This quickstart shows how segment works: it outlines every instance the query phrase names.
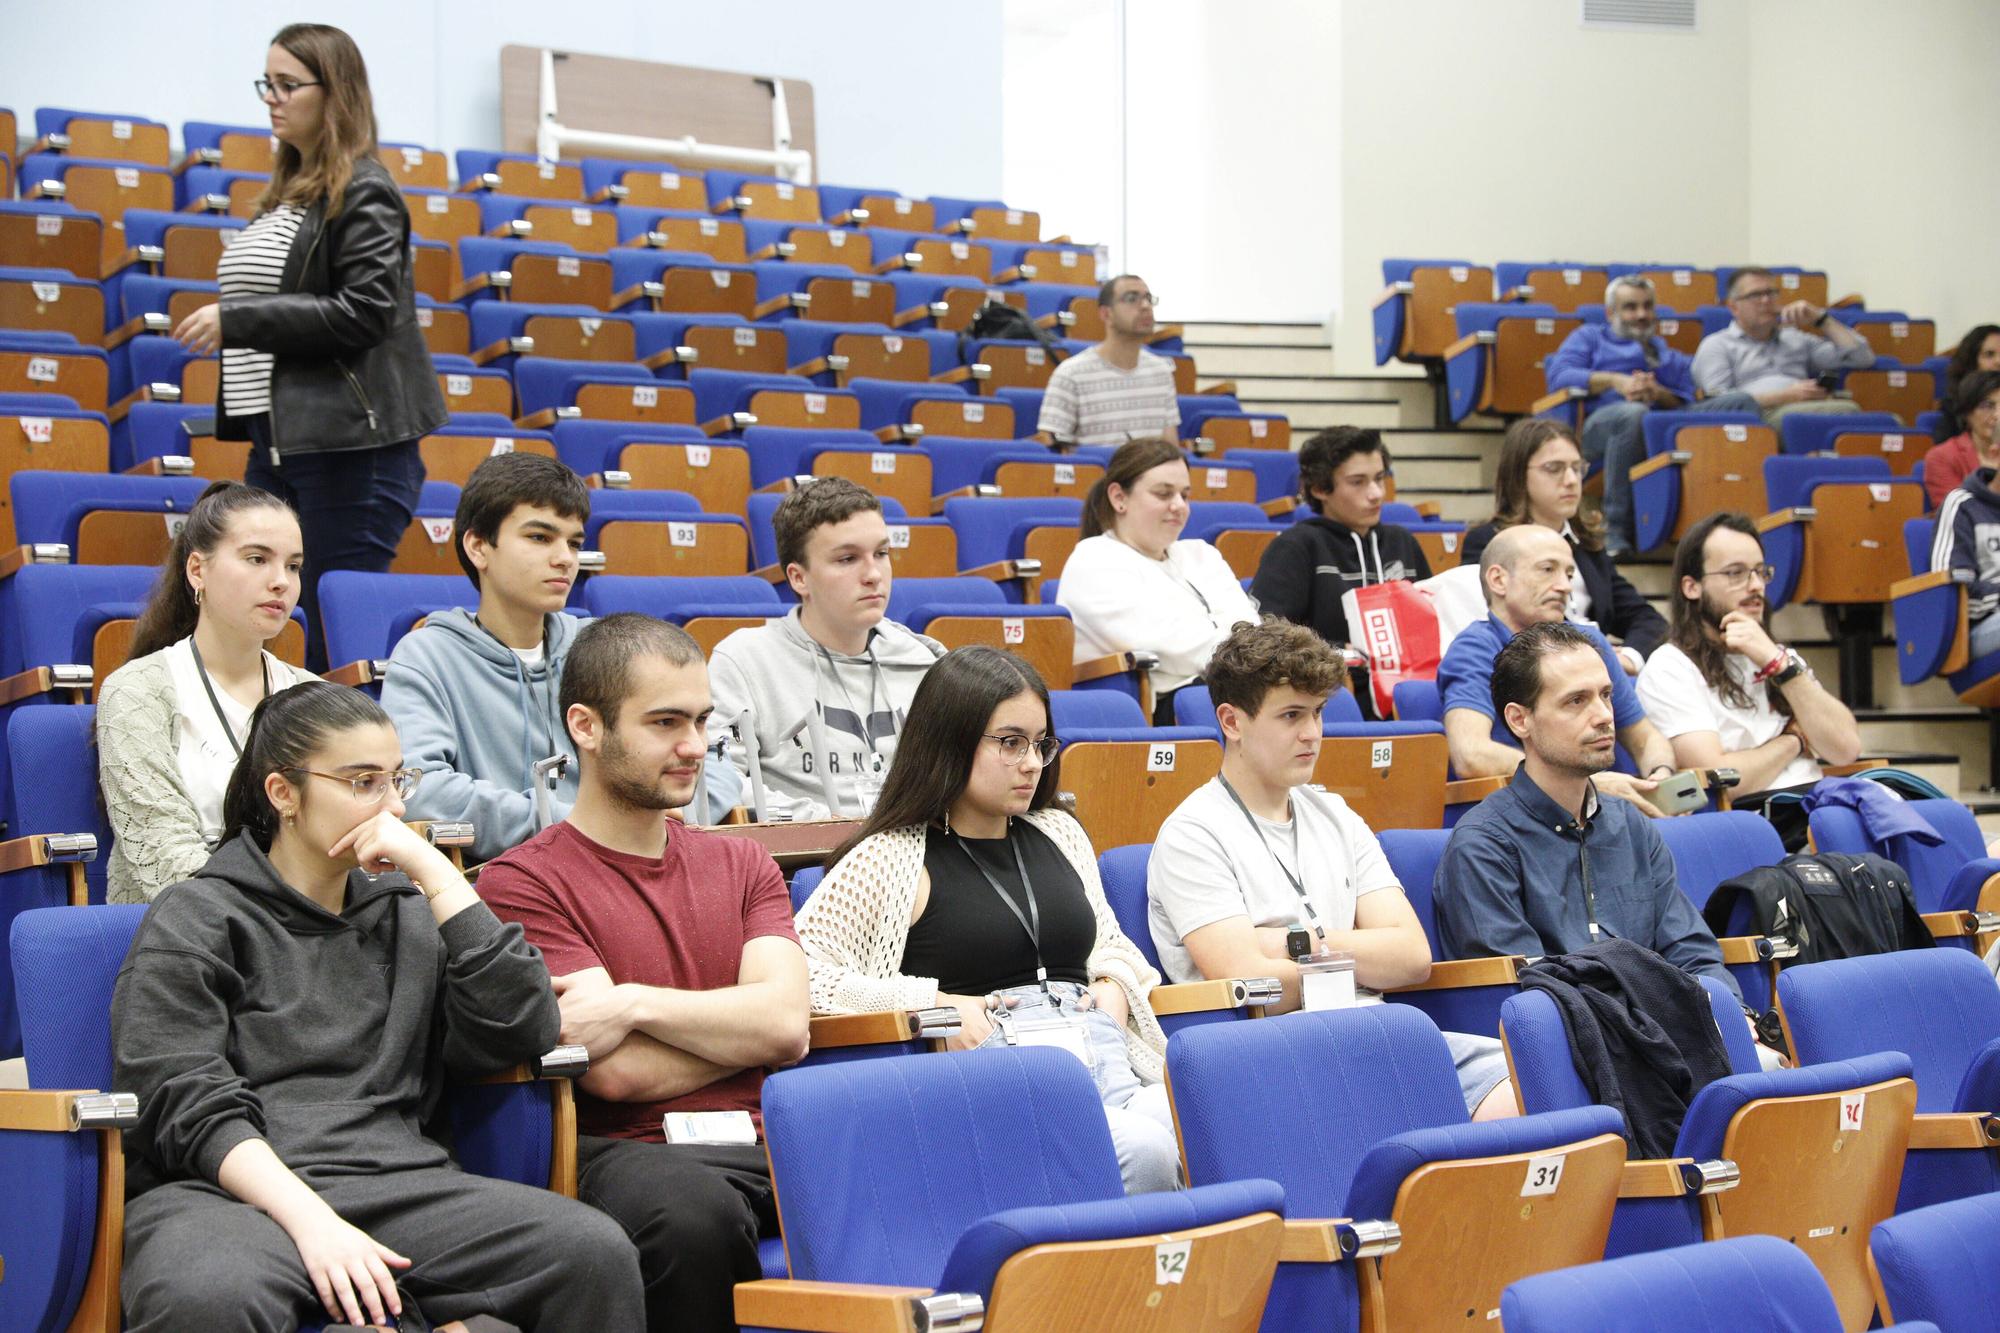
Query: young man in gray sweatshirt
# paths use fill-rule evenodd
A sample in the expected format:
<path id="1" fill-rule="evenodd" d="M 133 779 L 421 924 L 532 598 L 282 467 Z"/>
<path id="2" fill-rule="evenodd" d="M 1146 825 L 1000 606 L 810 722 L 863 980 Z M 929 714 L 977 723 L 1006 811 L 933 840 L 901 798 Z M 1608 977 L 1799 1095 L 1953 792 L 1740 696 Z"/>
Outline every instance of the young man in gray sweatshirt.
<path id="1" fill-rule="evenodd" d="M 727 755 L 742 775 L 749 772 L 748 747 L 754 743 L 769 803 L 797 819 L 866 817 L 880 791 L 911 701 L 925 672 L 945 651 L 940 644 L 884 617 L 892 581 L 889 532 L 878 498 L 852 481 L 828 477 L 793 491 L 773 514 L 778 560 L 801 603 L 783 619 L 730 634 L 711 653 L 710 670 L 714 704 L 710 740 L 728 736 Z"/>
<path id="2" fill-rule="evenodd" d="M 478 608 L 441 611 L 400 640 L 392 653 L 381 699 L 403 742 L 408 763 L 425 775 L 408 808 L 412 820 L 470 821 L 474 826 L 473 857 L 482 863 L 525 841 L 538 830 L 532 787 L 534 763 L 558 753 L 573 757 L 550 802 L 550 820 L 562 819 L 577 796 L 576 766 L 558 702 L 562 667 L 583 620 L 564 611 L 577 571 L 590 504 L 588 490 L 570 468 L 546 456 L 515 453 L 493 456 L 476 468 L 462 493 L 454 524 L 460 564 L 479 593 Z M 727 764 L 711 763 L 705 773 L 709 812 L 716 821 L 739 801 L 741 785 Z"/>

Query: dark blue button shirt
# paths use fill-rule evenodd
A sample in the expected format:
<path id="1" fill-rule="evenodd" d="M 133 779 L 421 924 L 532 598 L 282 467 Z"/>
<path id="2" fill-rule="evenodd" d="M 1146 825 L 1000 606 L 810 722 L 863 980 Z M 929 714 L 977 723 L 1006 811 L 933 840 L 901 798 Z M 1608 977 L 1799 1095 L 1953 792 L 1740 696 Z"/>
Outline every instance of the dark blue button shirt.
<path id="1" fill-rule="evenodd" d="M 1677 883 L 1671 855 L 1649 818 L 1627 800 L 1592 798 L 1588 817 L 1580 822 L 1534 783 L 1524 766 L 1516 770 L 1508 786 L 1489 796 L 1456 823 L 1436 875 L 1432 896 L 1440 941 L 1446 958 L 1563 954 L 1591 945 L 1593 919 L 1604 936 L 1615 936 L 1648 947 L 1691 975 L 1714 977 L 1740 999 L 1740 988 L 1723 966 L 1719 944 Z"/>

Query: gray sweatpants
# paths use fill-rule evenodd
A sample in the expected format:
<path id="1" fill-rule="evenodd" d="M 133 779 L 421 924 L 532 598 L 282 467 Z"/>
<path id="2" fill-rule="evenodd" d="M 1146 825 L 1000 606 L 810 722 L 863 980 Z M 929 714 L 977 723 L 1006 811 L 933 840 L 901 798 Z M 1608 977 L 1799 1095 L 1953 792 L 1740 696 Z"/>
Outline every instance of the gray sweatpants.
<path id="1" fill-rule="evenodd" d="M 414 1262 L 396 1275 L 407 1312 L 413 1300 L 432 1325 L 483 1313 L 544 1333 L 603 1333 L 644 1327 L 643 1296 L 636 1253 L 617 1223 L 592 1208 L 541 1189 L 435 1167 L 316 1183 L 316 1190 L 343 1219 Z M 149 1191 L 128 1205 L 122 1293 L 126 1333 L 160 1330 L 289 1330 L 326 1319 L 296 1247 L 270 1216 L 203 1182 L 180 1181 Z"/>

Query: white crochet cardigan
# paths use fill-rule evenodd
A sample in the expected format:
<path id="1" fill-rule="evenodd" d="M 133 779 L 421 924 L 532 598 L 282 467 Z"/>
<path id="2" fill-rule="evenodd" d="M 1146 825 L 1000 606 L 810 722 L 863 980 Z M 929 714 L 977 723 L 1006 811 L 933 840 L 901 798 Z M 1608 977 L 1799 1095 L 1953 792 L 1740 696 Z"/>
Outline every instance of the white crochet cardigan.
<path id="1" fill-rule="evenodd" d="M 926 850 L 926 828 L 914 826 L 875 834 L 858 845 L 830 872 L 797 914 L 796 926 L 809 961 L 812 1011 L 823 1014 L 934 1007 L 938 1002 L 938 980 L 897 973 L 904 950 Z M 1114 981 L 1124 991 L 1130 1012 L 1125 1041 L 1132 1066 L 1143 1082 L 1159 1082 L 1164 1074 L 1165 1035 L 1146 998 L 1161 978 L 1119 928 L 1103 891 L 1088 835 L 1071 816 L 1049 808 L 1024 817 L 1055 843 L 1076 869 L 1096 920 L 1096 943 L 1088 962 L 1090 976 Z"/>

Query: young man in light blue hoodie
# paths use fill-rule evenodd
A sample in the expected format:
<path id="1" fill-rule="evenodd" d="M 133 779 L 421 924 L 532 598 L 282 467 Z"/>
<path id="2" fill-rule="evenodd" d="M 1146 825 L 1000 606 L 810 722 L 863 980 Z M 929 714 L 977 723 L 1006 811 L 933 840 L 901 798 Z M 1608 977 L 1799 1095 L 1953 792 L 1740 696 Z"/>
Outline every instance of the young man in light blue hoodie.
<path id="1" fill-rule="evenodd" d="M 409 764 L 425 774 L 407 808 L 410 820 L 470 821 L 474 826 L 473 856 L 482 863 L 527 840 L 539 828 L 532 791 L 534 763 L 558 753 L 573 758 L 551 800 L 548 819 L 561 820 L 577 796 L 577 771 L 558 699 L 567 651 L 584 621 L 563 610 L 577 575 L 590 495 L 578 476 L 554 458 L 515 452 L 489 458 L 475 470 L 461 496 L 454 523 L 460 563 L 480 594 L 477 610 L 454 609 L 430 616 L 422 628 L 404 636 L 392 653 L 381 702 L 394 721 Z M 704 778 L 710 812 L 715 820 L 739 802 L 741 783 L 729 763 L 708 763 Z"/>

